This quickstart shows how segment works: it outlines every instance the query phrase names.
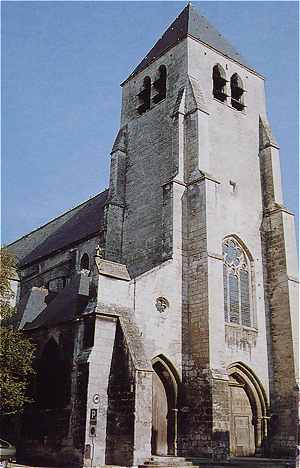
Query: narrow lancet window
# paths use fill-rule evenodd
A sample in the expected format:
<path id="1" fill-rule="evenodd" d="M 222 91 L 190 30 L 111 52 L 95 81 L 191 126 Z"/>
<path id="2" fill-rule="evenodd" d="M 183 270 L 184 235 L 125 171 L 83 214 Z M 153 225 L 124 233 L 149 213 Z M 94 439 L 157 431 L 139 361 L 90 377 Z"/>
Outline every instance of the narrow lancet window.
<path id="1" fill-rule="evenodd" d="M 163 65 L 161 65 L 158 70 L 159 74 L 158 78 L 154 81 L 153 86 L 156 93 L 153 98 L 153 103 L 157 103 L 165 99 L 166 95 L 166 91 L 167 73 L 166 67 Z"/>
<path id="2" fill-rule="evenodd" d="M 223 246 L 224 268 L 223 266 L 224 284 L 224 313 L 226 322 L 249 327 L 253 326 L 251 310 L 251 271 L 249 258 L 241 246 L 235 238 L 230 237 L 225 239 Z"/>
<path id="3" fill-rule="evenodd" d="M 146 110 L 150 109 L 151 99 L 151 80 L 148 76 L 144 78 L 142 91 L 140 91 L 138 95 L 139 101 L 138 112 L 139 114 L 143 114 Z"/>
<path id="4" fill-rule="evenodd" d="M 225 72 L 221 65 L 220 64 L 216 64 L 213 68 L 213 96 L 217 99 L 223 102 L 226 101 L 227 97 L 226 86 L 227 82 Z"/>
<path id="5" fill-rule="evenodd" d="M 243 97 L 245 90 L 244 90 L 242 81 L 240 77 L 235 73 L 231 78 L 230 82 L 231 90 L 231 106 L 240 111 L 242 111 L 245 107 Z"/>
<path id="6" fill-rule="evenodd" d="M 84 270 L 89 270 L 90 264 L 89 257 L 87 253 L 84 253 L 81 259 L 80 265 L 80 269 L 81 271 Z"/>

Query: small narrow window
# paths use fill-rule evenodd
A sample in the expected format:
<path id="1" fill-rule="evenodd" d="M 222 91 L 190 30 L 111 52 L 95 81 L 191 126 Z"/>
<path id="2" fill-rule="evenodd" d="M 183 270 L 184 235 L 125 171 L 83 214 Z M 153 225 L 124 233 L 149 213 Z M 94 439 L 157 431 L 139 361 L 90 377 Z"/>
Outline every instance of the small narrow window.
<path id="1" fill-rule="evenodd" d="M 146 110 L 150 109 L 151 99 L 151 80 L 148 76 L 144 78 L 143 85 L 143 89 L 139 92 L 138 96 L 139 100 L 139 105 L 137 109 L 139 114 L 143 114 Z"/>
<path id="2" fill-rule="evenodd" d="M 84 253 L 81 259 L 80 265 L 80 269 L 81 271 L 84 270 L 89 270 L 89 257 L 87 253 Z"/>
<path id="3" fill-rule="evenodd" d="M 158 70 L 159 74 L 158 78 L 154 81 L 153 86 L 156 92 L 155 96 L 153 98 L 153 103 L 157 103 L 165 99 L 166 95 L 166 91 L 167 71 L 165 65 L 161 65 Z"/>
<path id="4" fill-rule="evenodd" d="M 66 286 L 67 282 L 67 278 L 65 277 L 59 277 L 49 280 L 48 284 L 48 288 L 49 292 L 58 292 Z"/>
<path id="5" fill-rule="evenodd" d="M 230 82 L 231 90 L 231 106 L 240 111 L 242 111 L 245 107 L 243 100 L 243 96 L 245 91 L 243 88 L 243 84 L 241 78 L 235 73 L 231 78 Z"/>
<path id="6" fill-rule="evenodd" d="M 218 64 L 213 67 L 213 95 L 214 97 L 222 102 L 226 101 L 227 97 L 226 86 L 227 81 L 224 69 L 222 68 L 220 64 Z"/>

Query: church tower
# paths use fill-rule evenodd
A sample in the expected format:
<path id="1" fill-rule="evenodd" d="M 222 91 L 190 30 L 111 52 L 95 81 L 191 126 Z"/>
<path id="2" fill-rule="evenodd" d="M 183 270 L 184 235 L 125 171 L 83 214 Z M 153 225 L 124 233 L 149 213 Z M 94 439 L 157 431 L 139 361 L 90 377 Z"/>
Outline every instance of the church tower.
<path id="1" fill-rule="evenodd" d="M 212 461 L 227 460 L 232 456 L 287 458 L 294 456 L 297 442 L 298 372 L 297 349 L 298 295 L 297 262 L 293 216 L 283 204 L 278 146 L 267 121 L 264 80 L 189 3 L 123 84 L 121 124 L 111 152 L 110 185 L 106 190 L 7 246 L 18 259 L 18 303 L 15 325 L 26 332 L 36 344 L 35 358 L 36 374 L 30 390 L 34 401 L 24 409 L 17 451 L 20 461 L 39 466 L 61 464 L 84 466 L 170 467 L 189 468 L 193 459 L 196 466 Z M 2 424 L 9 441 L 9 424 Z M 286 462 L 267 462 L 276 468 Z"/>
<path id="2" fill-rule="evenodd" d="M 266 453 L 282 456 L 292 455 L 296 444 L 297 406 L 296 379 L 296 349 L 297 277 L 293 215 L 283 206 L 278 146 L 267 123 L 264 78 L 247 64 L 245 60 L 189 3 L 123 84 L 121 126 L 111 152 L 110 188 L 105 210 L 106 228 L 105 259 L 126 265 L 131 278 L 128 294 L 132 299 L 134 317 L 141 334 L 146 355 L 153 368 L 153 408 L 162 408 L 162 399 L 167 399 L 167 422 L 160 420 L 159 410 L 152 414 L 152 454 L 225 457 L 229 455 L 248 456 Z M 170 396 L 173 383 L 176 388 Z"/>

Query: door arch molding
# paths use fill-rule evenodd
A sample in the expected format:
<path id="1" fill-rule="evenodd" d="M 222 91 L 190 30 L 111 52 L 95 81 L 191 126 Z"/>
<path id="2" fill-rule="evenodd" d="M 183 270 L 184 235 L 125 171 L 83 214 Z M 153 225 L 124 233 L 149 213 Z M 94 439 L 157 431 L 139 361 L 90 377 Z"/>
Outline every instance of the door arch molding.
<path id="1" fill-rule="evenodd" d="M 232 363 L 228 368 L 228 375 L 234 378 L 235 380 L 244 385 L 244 389 L 247 395 L 251 405 L 253 415 L 253 419 L 255 442 L 255 448 L 256 452 L 260 451 L 264 442 L 266 441 L 267 435 L 268 407 L 268 403 L 266 393 L 262 384 L 250 367 L 241 362 Z"/>
<path id="2" fill-rule="evenodd" d="M 164 388 L 167 400 L 167 451 L 166 455 L 177 455 L 177 423 L 178 401 L 178 397 L 180 386 L 180 378 L 175 367 L 168 358 L 161 354 L 152 359 L 152 366 L 156 374 L 162 383 Z M 155 448 L 152 439 L 152 450 L 155 451 Z"/>

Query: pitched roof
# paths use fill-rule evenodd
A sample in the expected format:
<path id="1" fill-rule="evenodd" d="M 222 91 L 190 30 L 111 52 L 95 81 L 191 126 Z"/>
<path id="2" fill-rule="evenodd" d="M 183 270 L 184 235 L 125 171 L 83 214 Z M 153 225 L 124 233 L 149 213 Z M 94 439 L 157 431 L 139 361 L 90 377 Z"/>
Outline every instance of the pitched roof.
<path id="1" fill-rule="evenodd" d="M 170 26 L 128 78 L 129 79 L 147 67 L 148 65 L 182 40 L 188 36 L 192 37 L 212 47 L 226 56 L 249 68 L 251 68 L 246 61 L 234 48 L 208 21 L 205 17 L 200 15 L 196 9 L 189 3 Z"/>
<path id="2" fill-rule="evenodd" d="M 89 278 L 80 273 L 73 278 L 69 285 L 68 285 L 58 293 L 56 297 L 43 309 L 39 315 L 30 322 L 26 322 L 23 328 L 25 330 L 35 329 L 44 326 L 51 327 L 49 326 L 54 326 L 59 323 L 66 322 L 73 320 L 76 315 L 82 313 L 86 307 L 89 299 Z"/>
<path id="3" fill-rule="evenodd" d="M 56 218 L 38 229 L 28 234 L 9 245 L 8 248 L 16 257 L 21 267 L 22 266 L 28 265 L 38 260 L 77 243 L 82 240 L 100 232 L 103 228 L 104 216 L 104 206 L 107 199 L 108 190 L 106 190 L 78 206 Z"/>

